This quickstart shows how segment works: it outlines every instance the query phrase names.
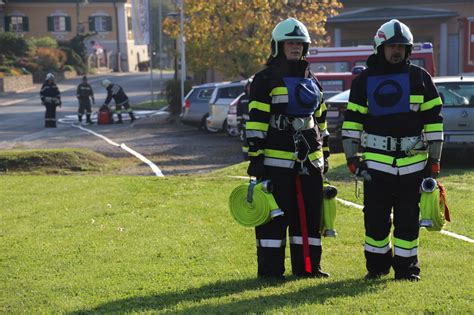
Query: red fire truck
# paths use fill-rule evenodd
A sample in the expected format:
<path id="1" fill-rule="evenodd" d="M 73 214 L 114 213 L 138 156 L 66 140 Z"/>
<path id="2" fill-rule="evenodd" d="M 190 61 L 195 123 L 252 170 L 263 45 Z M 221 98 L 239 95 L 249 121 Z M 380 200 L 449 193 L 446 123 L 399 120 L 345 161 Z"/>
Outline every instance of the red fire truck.
<path id="1" fill-rule="evenodd" d="M 349 89 L 353 78 L 366 67 L 366 60 L 373 52 L 373 47 L 368 45 L 349 47 L 310 47 L 308 55 L 305 59 L 311 64 L 311 69 L 321 83 L 324 91 L 330 95 Z M 413 47 L 412 54 L 409 60 L 414 64 L 424 68 L 433 76 L 435 75 L 435 70 L 433 54 L 433 47 L 431 43 L 416 43 Z"/>

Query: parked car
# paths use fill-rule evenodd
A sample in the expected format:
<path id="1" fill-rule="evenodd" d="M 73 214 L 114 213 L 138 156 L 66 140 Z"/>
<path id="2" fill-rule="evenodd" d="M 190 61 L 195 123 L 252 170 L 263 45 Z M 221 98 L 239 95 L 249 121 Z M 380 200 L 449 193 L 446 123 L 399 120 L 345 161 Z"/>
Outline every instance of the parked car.
<path id="1" fill-rule="evenodd" d="M 457 76 L 455 77 L 438 77 L 434 78 L 434 82 L 437 88 L 443 103 L 442 111 L 444 128 L 444 142 L 443 147 L 446 149 L 474 149 L 474 77 Z"/>
<path id="2" fill-rule="evenodd" d="M 207 130 L 212 131 L 227 130 L 227 115 L 230 103 L 235 100 L 237 96 L 244 92 L 245 80 L 241 81 L 237 81 L 216 86 L 209 102 L 209 117 L 207 117 Z"/>
<path id="3" fill-rule="evenodd" d="M 240 135 L 240 129 L 239 122 L 237 116 L 237 110 L 238 104 L 241 98 L 245 96 L 245 93 L 242 93 L 238 96 L 230 103 L 227 116 L 227 120 L 226 131 L 229 136 L 236 136 Z"/>
<path id="4" fill-rule="evenodd" d="M 185 100 L 183 105 L 182 116 L 182 122 L 186 124 L 195 125 L 202 129 L 206 129 L 207 127 L 206 120 L 208 116 L 209 106 L 208 107 L 209 101 L 215 88 L 219 83 L 208 83 L 206 84 L 193 86 L 189 93 L 186 95 Z"/>
<path id="5" fill-rule="evenodd" d="M 344 119 L 344 114 L 346 110 L 350 92 L 350 90 L 345 91 L 331 97 L 325 101 L 327 108 L 327 112 L 326 117 L 328 130 L 330 134 L 330 144 L 334 145 L 336 144 L 340 144 L 342 138 L 341 134 L 342 130 L 342 126 Z"/>

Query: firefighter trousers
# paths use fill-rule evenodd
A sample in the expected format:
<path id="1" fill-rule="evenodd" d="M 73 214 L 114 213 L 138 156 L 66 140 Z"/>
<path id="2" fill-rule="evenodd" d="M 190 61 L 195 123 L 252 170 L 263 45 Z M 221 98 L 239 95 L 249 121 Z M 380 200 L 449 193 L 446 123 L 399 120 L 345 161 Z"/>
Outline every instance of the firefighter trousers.
<path id="1" fill-rule="evenodd" d="M 46 109 L 45 114 L 45 127 L 48 128 L 56 128 L 56 106 L 58 106 L 54 103 L 45 103 L 45 105 L 44 105 Z"/>
<path id="2" fill-rule="evenodd" d="M 297 170 L 272 167 L 265 167 L 266 172 L 265 177 L 273 182 L 273 195 L 278 205 L 284 212 L 284 216 L 279 216 L 263 225 L 256 227 L 257 258 L 258 266 L 258 276 L 278 277 L 283 275 L 285 271 L 284 261 L 285 257 L 286 231 L 289 230 L 289 236 L 292 272 L 295 276 L 311 276 L 305 270 L 305 264 L 302 233 L 296 191 L 296 182 Z M 305 208 L 306 224 L 308 235 L 312 273 L 320 269 L 320 261 L 322 252 L 320 231 L 322 195 L 322 176 L 321 171 L 310 164 L 310 175 L 300 175 Z"/>
<path id="3" fill-rule="evenodd" d="M 366 268 L 369 272 L 380 273 L 387 272 L 392 266 L 396 276 L 403 277 L 413 274 L 418 275 L 420 271 L 418 260 L 417 251 L 419 232 L 419 206 L 420 194 L 419 189 L 423 177 L 420 172 L 408 175 L 399 176 L 371 171 L 372 180 L 364 183 L 364 221 L 366 234 L 365 245 Z M 393 209 L 393 223 L 394 227 L 393 238 L 395 248 L 393 252 L 390 237 L 390 233 L 392 222 L 392 207 Z"/>

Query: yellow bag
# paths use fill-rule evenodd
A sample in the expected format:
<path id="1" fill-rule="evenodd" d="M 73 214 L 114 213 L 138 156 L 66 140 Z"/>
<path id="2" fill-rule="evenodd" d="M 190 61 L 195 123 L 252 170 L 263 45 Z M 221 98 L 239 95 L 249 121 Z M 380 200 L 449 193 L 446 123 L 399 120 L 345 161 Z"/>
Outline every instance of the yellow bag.
<path id="1" fill-rule="evenodd" d="M 421 220 L 420 221 L 420 226 L 425 228 L 430 231 L 441 231 L 447 220 L 450 223 L 450 217 L 447 202 L 446 190 L 440 182 L 432 178 L 425 178 L 422 182 L 420 189 L 421 190 L 420 207 Z"/>

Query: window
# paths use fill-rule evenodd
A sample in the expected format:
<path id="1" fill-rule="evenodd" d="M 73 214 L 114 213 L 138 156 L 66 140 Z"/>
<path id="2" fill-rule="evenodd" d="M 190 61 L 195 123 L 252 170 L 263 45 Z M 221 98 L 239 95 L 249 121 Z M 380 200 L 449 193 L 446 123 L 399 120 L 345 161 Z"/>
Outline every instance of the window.
<path id="1" fill-rule="evenodd" d="M 338 62 L 328 61 L 326 62 L 315 62 L 310 64 L 311 70 L 315 73 L 331 73 L 346 72 L 350 72 L 350 66 L 349 62 Z"/>
<path id="2" fill-rule="evenodd" d="M 89 17 L 89 31 L 104 32 L 108 32 L 112 31 L 112 18 L 108 16 L 93 16 Z"/>
<path id="3" fill-rule="evenodd" d="M 68 16 L 49 16 L 48 19 L 47 23 L 49 32 L 70 32 L 71 30 L 71 18 Z"/>
<path id="4" fill-rule="evenodd" d="M 29 31 L 28 18 L 29 17 L 21 16 L 6 16 L 5 19 L 5 31 L 18 32 L 25 32 Z"/>
<path id="5" fill-rule="evenodd" d="M 443 106 L 474 106 L 474 82 L 441 82 L 436 84 L 439 94 L 443 102 Z"/>
<path id="6" fill-rule="evenodd" d="M 131 16 L 127 16 L 128 33 L 128 38 L 129 40 L 133 40 L 134 39 L 133 34 L 132 22 L 132 18 Z"/>
<path id="7" fill-rule="evenodd" d="M 244 86 L 233 86 L 235 87 L 231 87 L 223 88 L 219 89 L 219 97 L 217 98 L 231 98 L 233 99 L 240 95 L 244 90 Z"/>

